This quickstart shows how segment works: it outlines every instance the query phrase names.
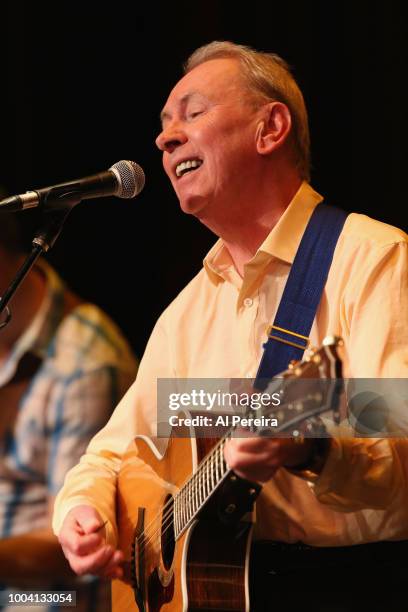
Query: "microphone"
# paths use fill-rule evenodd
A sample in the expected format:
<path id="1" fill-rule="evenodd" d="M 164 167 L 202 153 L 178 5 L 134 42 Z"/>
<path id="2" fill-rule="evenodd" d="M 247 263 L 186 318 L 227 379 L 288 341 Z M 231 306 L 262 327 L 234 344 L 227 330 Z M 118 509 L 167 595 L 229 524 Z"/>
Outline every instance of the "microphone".
<path id="1" fill-rule="evenodd" d="M 133 198 L 141 192 L 145 183 L 145 176 L 141 167 L 133 161 L 122 160 L 114 164 L 109 170 L 79 179 L 36 190 L 29 191 L 23 194 L 6 198 L 0 201 L 0 212 L 16 212 L 32 208 L 39 207 L 46 211 L 72 207 L 85 199 L 112 196 L 128 199 Z"/>

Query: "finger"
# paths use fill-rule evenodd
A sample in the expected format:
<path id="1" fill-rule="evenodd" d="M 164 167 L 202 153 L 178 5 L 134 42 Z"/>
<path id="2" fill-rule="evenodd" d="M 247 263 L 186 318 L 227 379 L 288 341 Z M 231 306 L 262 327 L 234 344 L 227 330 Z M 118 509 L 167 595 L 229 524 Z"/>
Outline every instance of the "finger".
<path id="1" fill-rule="evenodd" d="M 107 521 L 104 522 L 99 515 L 95 513 L 95 515 L 84 514 L 86 516 L 81 516 L 77 518 L 77 522 L 78 526 L 82 531 L 83 533 L 88 534 L 94 533 L 99 531 L 103 528 Z"/>
<path id="2" fill-rule="evenodd" d="M 264 450 L 269 450 L 272 452 L 278 451 L 281 446 L 282 440 L 274 438 L 261 437 L 257 437 L 243 438 L 233 438 L 226 445 L 226 449 L 229 445 L 229 447 L 238 451 L 253 452 L 258 452 Z"/>
<path id="3" fill-rule="evenodd" d="M 238 451 L 231 446 L 228 450 L 226 447 L 224 454 L 226 462 L 229 468 L 233 470 L 235 474 L 242 478 L 258 482 L 265 482 L 274 476 L 276 471 L 281 465 L 280 453 L 271 453 L 271 449 L 267 447 L 262 451 L 250 452 Z"/>
<path id="4" fill-rule="evenodd" d="M 103 578 L 110 580 L 119 579 L 123 578 L 124 574 L 124 570 L 119 566 L 118 566 L 107 573 L 103 575 Z"/>
<path id="5" fill-rule="evenodd" d="M 275 473 L 280 466 L 280 462 L 275 458 L 271 458 L 269 454 L 265 453 L 259 453 L 255 454 L 249 453 L 238 453 L 233 455 L 227 463 L 230 469 L 232 469 L 236 475 L 249 481 L 264 482 L 272 478 Z"/>
<path id="6" fill-rule="evenodd" d="M 234 473 L 239 477 L 248 480 L 252 482 L 260 483 L 264 483 L 270 480 L 275 474 L 278 468 L 274 467 L 266 467 L 254 466 L 250 468 L 234 469 Z"/>
<path id="7" fill-rule="evenodd" d="M 114 553 L 114 549 L 110 546 L 104 546 L 93 553 L 85 556 L 69 555 L 68 560 L 73 570 L 79 575 L 83 575 L 88 573 L 93 574 L 102 575 L 104 569 L 108 564 Z"/>
<path id="8" fill-rule="evenodd" d="M 235 452 L 227 456 L 227 466 L 235 471 L 238 469 L 251 468 L 258 465 L 262 467 L 278 467 L 279 463 L 275 457 L 271 457 L 269 453 L 265 452 L 261 453 L 249 453 L 240 451 L 242 452 Z"/>
<path id="9" fill-rule="evenodd" d="M 121 565 L 124 559 L 123 551 L 116 550 L 109 561 L 105 566 L 102 571 L 102 575 L 106 578 L 119 578 L 123 576 L 123 569 Z"/>
<path id="10" fill-rule="evenodd" d="M 280 447 L 270 441 L 266 440 L 261 444 L 256 446 L 237 443 L 235 444 L 226 445 L 224 451 L 224 457 L 229 467 L 233 468 L 241 466 L 245 462 L 249 461 L 251 463 L 257 462 L 262 463 L 266 463 L 269 465 L 281 464 L 282 454 Z"/>
<path id="11" fill-rule="evenodd" d="M 96 532 L 102 528 L 104 523 L 100 515 L 93 507 L 85 505 L 80 505 L 73 508 L 66 516 L 63 527 L 66 526 L 75 530 L 79 533 L 83 533 L 87 534 Z"/>
<path id="12" fill-rule="evenodd" d="M 105 542 L 104 538 L 100 534 L 96 533 L 88 535 L 74 533 L 70 535 L 61 536 L 60 541 L 64 549 L 65 549 L 70 553 L 77 556 L 84 556 L 90 554 L 100 548 Z"/>

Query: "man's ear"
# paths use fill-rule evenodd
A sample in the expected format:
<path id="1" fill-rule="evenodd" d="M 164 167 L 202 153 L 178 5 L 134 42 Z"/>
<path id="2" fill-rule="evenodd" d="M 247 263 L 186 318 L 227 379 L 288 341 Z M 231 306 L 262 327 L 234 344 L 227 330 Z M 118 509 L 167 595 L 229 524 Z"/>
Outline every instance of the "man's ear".
<path id="1" fill-rule="evenodd" d="M 277 101 L 266 104 L 263 108 L 264 114 L 259 123 L 256 135 L 256 144 L 258 153 L 262 155 L 269 154 L 281 146 L 287 139 L 292 126 L 292 122 L 290 112 L 286 105 Z"/>

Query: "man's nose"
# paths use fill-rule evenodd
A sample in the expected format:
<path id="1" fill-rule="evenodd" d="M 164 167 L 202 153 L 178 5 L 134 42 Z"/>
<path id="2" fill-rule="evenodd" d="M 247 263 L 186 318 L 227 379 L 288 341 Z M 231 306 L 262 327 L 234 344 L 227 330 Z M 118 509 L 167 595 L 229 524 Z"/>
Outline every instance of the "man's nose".
<path id="1" fill-rule="evenodd" d="M 155 141 L 157 146 L 161 151 L 170 153 L 174 151 L 177 147 L 183 144 L 187 141 L 187 136 L 178 124 L 172 123 L 162 129 L 162 132 L 158 136 Z"/>

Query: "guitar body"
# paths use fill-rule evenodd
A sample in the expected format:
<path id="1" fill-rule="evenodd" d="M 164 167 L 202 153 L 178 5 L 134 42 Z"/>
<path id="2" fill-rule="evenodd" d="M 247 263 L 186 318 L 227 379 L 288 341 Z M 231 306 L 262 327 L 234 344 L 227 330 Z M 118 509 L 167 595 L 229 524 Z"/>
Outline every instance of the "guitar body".
<path id="1" fill-rule="evenodd" d="M 172 495 L 176 494 L 196 469 L 198 464 L 218 440 L 214 439 L 171 437 L 164 456 L 160 455 L 150 439 L 140 437 L 135 439 L 126 452 L 118 480 L 117 512 L 118 516 L 119 546 L 125 553 L 125 574 L 123 580 L 114 580 L 112 584 L 112 610 L 116 612 L 139 611 L 154 612 L 211 611 L 215 610 L 244 612 L 249 610 L 248 577 L 252 524 L 247 522 L 239 522 L 232 526 L 225 526 L 220 521 L 207 519 L 195 521 L 174 541 L 172 509 Z"/>

